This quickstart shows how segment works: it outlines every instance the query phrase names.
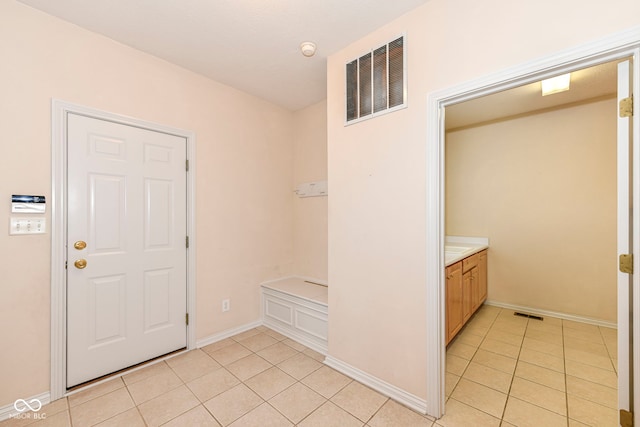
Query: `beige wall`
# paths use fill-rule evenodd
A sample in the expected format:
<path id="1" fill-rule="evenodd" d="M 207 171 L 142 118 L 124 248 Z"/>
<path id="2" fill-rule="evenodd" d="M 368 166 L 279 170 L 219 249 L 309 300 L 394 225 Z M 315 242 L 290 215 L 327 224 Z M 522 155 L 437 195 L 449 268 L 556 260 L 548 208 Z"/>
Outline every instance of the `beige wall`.
<path id="1" fill-rule="evenodd" d="M 329 321 L 330 355 L 419 397 L 426 398 L 426 285 L 426 205 L 426 102 L 428 93 L 439 90 L 584 43 L 636 25 L 640 4 L 634 0 L 622 0 L 605 3 L 591 2 L 587 5 L 579 0 L 556 1 L 464 0 L 430 0 L 429 2 L 333 55 L 328 59 L 328 173 L 331 189 L 329 204 L 329 303 L 331 314 Z M 402 32 L 406 34 L 408 54 L 408 108 L 382 117 L 344 127 L 344 64 L 371 48 L 390 40 Z M 550 20 L 547 7 L 552 8 L 559 18 Z M 543 32 L 539 23 L 545 23 Z"/>
<path id="2" fill-rule="evenodd" d="M 0 407 L 49 390 L 50 284 L 50 234 L 18 237 L 7 235 L 10 210 L 10 194 L 17 193 L 45 195 L 51 202 L 51 106 L 51 97 L 95 108 L 194 131 L 197 139 L 197 338 L 203 337 L 259 319 L 259 282 L 293 273 L 293 167 L 293 114 L 263 101 L 29 8 L 11 0 L 0 0 L 0 50 L 3 64 L 0 68 L 0 110 L 3 138 L 0 147 L 0 223 L 5 231 L 0 234 L 0 299 L 2 306 L 0 313 Z M 231 298 L 231 311 L 223 315 L 220 310 L 222 298 Z"/>
<path id="3" fill-rule="evenodd" d="M 489 237 L 491 245 L 489 260 L 489 300 L 613 322 L 617 322 L 616 251 L 617 220 L 616 165 L 616 100 L 611 99 L 452 132 L 446 134 L 446 230 L 449 235 L 480 236 Z"/>
<path id="4" fill-rule="evenodd" d="M 328 197 L 316 197 L 300 198 L 294 195 L 294 270 L 297 275 L 327 281 L 327 212 Z M 302 183 L 327 180 L 327 141 L 326 100 L 294 113 L 294 146 L 293 188 Z"/>

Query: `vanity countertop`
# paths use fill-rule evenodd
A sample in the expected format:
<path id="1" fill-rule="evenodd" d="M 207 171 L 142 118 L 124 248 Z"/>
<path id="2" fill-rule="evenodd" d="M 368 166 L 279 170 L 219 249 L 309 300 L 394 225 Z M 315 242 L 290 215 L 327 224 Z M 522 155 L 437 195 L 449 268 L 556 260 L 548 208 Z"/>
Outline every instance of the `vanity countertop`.
<path id="1" fill-rule="evenodd" d="M 489 239 L 482 237 L 447 236 L 445 240 L 445 266 L 447 267 L 463 259 L 473 255 L 485 249 L 489 249 Z"/>

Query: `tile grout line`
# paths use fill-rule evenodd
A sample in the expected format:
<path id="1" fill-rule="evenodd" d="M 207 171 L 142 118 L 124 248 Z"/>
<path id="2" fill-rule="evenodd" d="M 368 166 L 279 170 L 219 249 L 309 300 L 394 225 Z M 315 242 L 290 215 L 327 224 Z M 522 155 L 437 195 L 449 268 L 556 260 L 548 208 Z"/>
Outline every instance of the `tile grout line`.
<path id="1" fill-rule="evenodd" d="M 149 427 L 149 425 L 143 416 L 138 407 L 137 405 L 135 408 L 138 415 L 144 424 L 145 427 Z M 206 408 L 205 409 L 206 411 Z"/>
<path id="2" fill-rule="evenodd" d="M 334 393 L 328 398 L 318 392 L 300 381 L 299 381 L 303 386 L 307 387 L 325 399 L 323 403 L 314 409 L 302 419 L 294 425 L 297 425 L 309 417 L 317 411 L 323 406 L 330 402 L 334 405 L 343 410 L 356 419 L 360 421 L 360 419 L 353 414 L 331 401 L 332 398 L 334 397 L 349 385 L 355 381 L 349 377 L 350 381 Z M 317 369 L 303 378 L 303 379 L 307 377 L 321 368 Z"/>
<path id="3" fill-rule="evenodd" d="M 470 407 L 474 409 L 490 416 L 494 418 L 499 419 L 491 414 L 483 410 L 474 407 L 464 402 L 462 402 L 452 397 L 453 393 L 460 383 L 463 378 L 473 359 L 477 353 L 480 347 L 485 340 L 495 324 L 495 323 L 504 309 L 500 309 L 491 322 L 487 330 L 483 335 L 481 340 L 477 347 L 460 376 L 460 378 L 452 390 L 447 400 L 452 399 L 462 404 Z M 473 317 L 467 322 L 467 326 L 478 312 L 477 310 Z M 439 425 L 436 420 L 433 425 L 441 426 Z M 465 380 L 470 381 L 475 383 L 476 382 L 465 378 Z M 499 418 L 500 424 L 502 424 L 502 418 Z M 486 387 L 486 385 L 480 384 Z M 506 401 L 505 404 L 506 407 Z M 503 410 L 504 413 L 504 407 Z"/>
<path id="4" fill-rule="evenodd" d="M 146 426 L 148 426 L 147 420 L 145 419 L 131 393 L 126 383 L 123 378 L 122 381 L 126 390 L 134 405 L 134 407 L 145 425 Z M 179 378 L 181 382 L 183 380 L 182 379 L 178 377 Z M 171 369 L 170 365 L 169 367 L 168 365 L 169 369 Z M 103 422 L 107 420 L 104 420 L 100 422 Z M 120 415 L 118 414 L 113 417 Z M 167 363 L 163 361 L 162 363 Z"/>
<path id="5" fill-rule="evenodd" d="M 241 384 L 246 387 L 258 396 L 259 396 L 262 401 L 260 404 L 251 410 L 243 414 L 236 419 L 231 422 L 230 424 L 240 419 L 258 407 L 266 403 L 267 404 L 286 419 L 289 420 L 286 416 L 279 411 L 272 405 L 271 405 L 267 399 L 265 399 L 260 395 L 249 385 L 244 382 L 258 375 L 259 375 L 267 370 L 258 373 L 244 381 L 232 372 L 227 369 L 225 365 L 223 365 L 219 362 L 212 356 L 207 353 L 213 360 L 220 364 L 221 368 L 224 368 L 231 375 L 239 381 L 239 384 L 233 387 L 236 387 Z M 275 367 L 279 369 L 287 375 L 291 377 L 289 374 L 283 371 L 274 364 L 257 354 L 257 352 L 249 348 L 241 342 L 243 340 L 234 340 L 235 343 L 239 344 L 246 349 L 252 353 L 233 361 L 229 363 L 229 365 L 252 355 L 256 355 L 271 365 L 271 367 Z M 203 406 L 220 425 L 224 425 L 204 404 L 204 402 L 199 403 Z M 272 344 L 258 350 L 259 351 L 263 350 L 267 348 L 282 342 L 282 340 L 276 340 L 276 342 Z M 296 353 L 280 362 L 280 363 L 294 357 L 302 352 L 295 349 Z M 245 340 L 255 336 L 261 333 L 265 333 L 265 335 L 270 336 L 270 335 L 263 331 L 261 331 L 256 334 L 243 338 Z M 282 392 L 288 389 L 294 385 L 299 381 L 295 378 L 293 378 L 297 381 L 292 384 L 280 392 Z M 209 400 L 213 399 L 225 392 L 222 392 L 214 396 Z"/>
<path id="6" fill-rule="evenodd" d="M 568 327 L 572 332 L 575 328 L 566 325 L 561 321 L 558 326 L 560 334 L 560 340 L 561 342 L 559 346 L 562 354 L 558 356 L 562 358 L 563 371 L 561 378 L 563 381 L 564 390 L 560 390 L 565 398 L 565 409 L 566 413 L 564 414 L 548 409 L 545 406 L 529 403 L 546 411 L 554 412 L 560 416 L 564 416 L 566 424 L 567 425 L 573 421 L 569 414 L 568 391 L 568 381 L 567 364 L 569 361 L 567 358 L 567 351 L 569 348 L 565 334 Z M 524 340 L 527 339 L 527 334 L 529 331 L 537 333 L 538 329 L 534 329 L 530 328 L 535 325 L 529 321 L 532 319 L 527 319 L 526 325 L 523 332 L 520 333 L 521 338 L 518 355 L 516 361 L 516 365 L 513 372 L 507 398 L 511 398 L 512 387 L 515 379 L 517 369 L 521 364 L 521 356 L 524 349 Z M 471 359 L 468 363 L 470 364 L 477 353 L 478 350 L 482 344 L 490 335 L 495 329 L 497 323 L 502 317 L 506 318 L 504 310 L 496 316 L 490 324 L 485 334 L 481 336 L 482 338 L 476 346 L 476 349 Z M 608 351 L 610 347 L 606 347 L 606 342 L 604 339 L 604 331 L 600 327 L 598 336 L 604 344 L 608 352 L 610 364 L 614 362 L 611 356 L 611 352 Z M 457 383 L 452 389 L 449 398 L 459 402 L 459 400 L 452 397 L 453 393 L 458 387 L 459 383 Z M 508 425 L 508 421 L 503 420 L 506 413 L 506 405 L 502 415 L 501 424 Z M 607 387 L 600 382 L 596 382 L 586 379 L 580 379 L 583 381 L 588 382 L 602 386 Z M 468 371 L 469 365 L 467 365 L 460 375 L 461 380 Z M 607 407 L 592 399 L 584 399 L 600 406 Z M 528 381 L 532 381 L 543 386 L 550 387 L 545 384 L 534 380 L 526 380 Z M 582 337 L 576 337 L 577 340 L 583 341 Z M 598 366 L 594 365 L 591 367 L 602 369 Z M 479 384 L 486 385 L 481 382 L 476 381 Z M 612 373 L 618 374 L 614 369 Z M 542 340 L 543 344 L 547 340 Z M 545 352 L 545 354 L 554 354 Z M 568 335 L 570 338 L 571 334 Z"/>
<path id="7" fill-rule="evenodd" d="M 267 370 L 258 373 L 244 381 L 230 371 L 225 366 L 221 364 L 221 367 L 226 369 L 231 375 L 240 382 L 235 387 L 242 384 L 254 393 L 259 396 L 262 401 L 259 405 L 235 419 L 230 424 L 240 419 L 245 416 L 253 410 L 265 403 L 267 404 L 286 419 L 291 421 L 286 415 L 281 413 L 279 410 L 269 403 L 269 399 L 265 399 L 260 395 L 249 385 L 245 383 L 245 382 L 258 375 L 259 375 Z M 271 367 L 275 367 L 296 380 L 294 383 L 279 392 L 276 396 L 281 393 L 287 390 L 300 381 L 283 371 L 274 364 L 258 355 L 257 352 L 249 348 L 240 341 L 233 340 L 238 344 L 239 344 L 251 352 L 252 353 L 228 364 L 231 364 L 250 356 L 255 355 L 261 358 L 271 365 Z M 278 363 L 281 363 L 304 352 L 291 348 L 297 352 L 297 353 Z M 223 425 L 223 423 L 215 417 L 215 415 L 205 407 L 203 401 L 202 404 L 217 422 L 221 425 Z M 281 340 L 257 351 L 260 351 L 277 344 L 284 340 Z M 211 400 L 225 392 L 222 392 L 217 395 L 208 400 Z M 243 339 L 248 339 L 258 334 L 255 334 Z M 261 331 L 258 333 L 264 333 L 269 336 L 271 336 L 265 332 Z M 211 355 L 210 357 L 215 360 Z"/>
<path id="8" fill-rule="evenodd" d="M 68 397 L 65 397 L 66 401 L 67 399 L 67 404 L 69 415 L 69 422 L 71 427 L 73 427 L 73 418 L 71 410 L 70 402 Z M 124 384 L 124 381 L 123 382 Z"/>
<path id="9" fill-rule="evenodd" d="M 459 379 L 456 384 L 452 389 L 448 397 L 445 395 L 445 402 L 449 400 L 458 386 L 468 368 L 480 347 L 486 338 L 486 336 L 495 321 L 495 317 L 491 324 L 491 325 L 485 334 L 483 334 L 482 339 L 471 357 L 459 377 Z M 475 315 L 473 315 L 466 324 L 469 325 Z M 459 334 L 464 331 L 464 326 L 461 331 L 457 334 Z M 454 341 L 458 337 L 454 337 Z M 446 372 L 446 366 L 445 368 L 445 374 Z"/>
<path id="10" fill-rule="evenodd" d="M 301 381 L 306 378 L 321 369 L 325 365 L 321 365 L 321 366 L 308 373 L 300 379 L 294 378 L 295 382 L 289 386 L 279 392 L 276 396 L 289 389 L 298 383 L 316 393 L 324 399 L 322 403 L 303 418 L 300 422 L 312 415 L 314 413 L 327 403 L 330 402 L 350 415 L 359 420 L 355 415 L 346 410 L 330 400 L 339 393 L 350 384 L 355 381 L 352 379 L 328 398 L 309 387 Z M 254 389 L 232 373 L 231 374 L 235 377 L 243 384 L 247 387 L 253 392 L 257 394 L 263 401 L 259 406 L 266 403 L 272 408 L 290 422 L 294 422 L 270 403 L 270 399 L 265 399 L 257 393 Z M 292 376 L 278 367 L 278 366 L 263 358 L 255 351 L 249 348 L 242 344 L 241 340 L 236 342 L 242 345 L 250 351 L 257 356 L 261 358 L 271 365 L 271 367 L 275 367 L 280 370 L 287 375 Z M 292 347 L 297 353 L 277 363 L 281 363 L 294 357 L 300 354 L 315 360 L 312 356 L 305 354 L 306 349 L 301 351 L 296 349 Z M 252 411 L 249 411 L 238 418 L 232 422 L 234 422 L 248 414 L 248 413 Z M 264 348 L 267 348 L 271 346 L 284 341 L 285 340 L 281 340 Z M 247 381 L 256 376 L 261 374 L 263 371 L 251 377 L 246 380 Z M 383 404 L 387 402 L 389 399 L 388 397 Z M 248 339 L 252 337 L 247 337 L 243 339 Z M 244 357 L 248 357 L 252 355 L 248 355 Z M 371 420 L 372 416 L 367 422 Z M 376 412 L 379 411 L 380 407 Z M 251 336 L 258 335 L 255 334 Z M 265 350 L 263 349 L 257 351 Z M 237 360 L 244 359 L 242 358 Z M 287 345 L 286 343 L 283 345 Z M 216 420 L 218 419 L 214 417 Z"/>
<path id="11" fill-rule="evenodd" d="M 598 326 L 598 330 L 600 334 L 602 340 L 604 344 L 611 363 L 614 371 L 616 374 L 617 377 L 618 375 L 618 368 L 614 362 L 613 364 L 613 358 L 609 349 L 609 347 L 602 331 L 602 327 Z M 617 339 L 616 341 L 616 348 L 617 346 Z M 617 335 L 617 331 L 616 329 L 616 333 Z"/>
<path id="12" fill-rule="evenodd" d="M 263 372 L 258 373 L 244 381 L 232 372 L 228 370 L 226 366 L 217 361 L 212 355 L 205 351 L 200 349 L 195 349 L 196 351 L 199 350 L 201 351 L 219 365 L 221 366 L 215 370 L 221 369 L 225 369 L 228 373 L 239 381 L 239 384 L 233 387 L 236 387 L 241 384 L 245 386 L 259 397 L 263 401 L 257 406 L 261 406 L 264 403 L 268 403 L 268 401 L 261 396 L 252 388 L 247 384 L 245 382 Z M 255 351 L 243 344 L 239 340 L 234 340 L 235 343 L 239 344 L 246 349 L 252 353 L 236 360 L 228 364 L 234 363 L 247 357 L 250 357 L 251 355 L 255 355 L 271 365 L 271 367 L 278 367 L 261 356 Z M 222 425 L 221 421 L 204 405 L 205 402 L 200 401 L 200 399 L 195 396 L 198 401 L 198 406 L 202 406 L 213 418 L 217 422 Z M 173 419 L 166 421 L 169 422 L 183 415 L 194 408 L 189 409 L 189 410 L 177 415 Z M 178 377 L 192 394 L 194 394 L 189 387 L 186 382 L 184 382 L 178 375 Z M 282 341 L 277 341 L 271 344 L 266 347 L 257 350 L 260 351 L 273 345 L 275 345 Z M 261 331 L 259 333 L 251 335 L 242 339 L 248 339 L 261 333 L 265 332 Z M 287 360 L 292 357 L 298 354 L 302 353 L 302 352 L 294 349 L 297 353 L 284 360 Z M 252 411 L 250 411 L 244 414 L 243 414 L 233 421 L 234 422 L 241 418 L 247 414 Z M 218 395 L 212 397 L 212 399 L 221 394 L 220 392 Z M 175 371 L 169 366 L 169 367 L 175 374 Z M 288 386 L 285 390 L 290 387 L 292 386 Z M 286 376 L 288 374 L 285 372 Z M 270 405 L 272 408 L 274 406 Z M 141 418 L 144 420 L 144 417 Z M 267 335 L 271 335 L 264 333 Z M 276 408 L 277 413 L 278 412 Z M 200 378 L 202 377 L 197 377 Z M 145 423 L 146 425 L 146 420 Z"/>
<path id="13" fill-rule="evenodd" d="M 277 340 L 266 347 L 255 350 L 247 347 L 240 341 L 234 340 L 234 342 L 239 344 L 247 349 L 251 353 L 244 357 L 249 357 L 254 354 L 269 365 L 269 368 L 258 373 L 243 381 L 237 376 L 227 369 L 228 365 L 224 365 L 220 363 L 208 352 L 202 349 L 194 349 L 194 351 L 200 351 L 218 365 L 212 372 L 222 369 L 238 381 L 238 385 L 242 384 L 258 396 L 261 401 L 256 407 L 242 414 L 232 422 L 235 422 L 248 414 L 265 403 L 277 413 L 289 421 L 288 417 L 283 414 L 272 405 L 269 400 L 264 398 L 246 382 L 269 369 L 274 367 L 295 381 L 291 384 L 278 392 L 279 394 L 293 386 L 297 383 L 307 387 L 322 398 L 322 403 L 315 409 L 305 416 L 305 418 L 314 413 L 321 407 L 330 402 L 337 407 L 356 419 L 362 421 L 355 415 L 331 400 L 343 390 L 351 384 L 357 382 L 350 377 L 348 382 L 338 389 L 328 397 L 326 397 L 301 381 L 308 377 L 323 367 L 322 362 L 313 354 L 305 352 L 310 349 L 306 347 L 302 350 L 291 347 L 294 353 L 275 363 L 262 357 L 258 352 L 282 342 L 284 340 Z M 122 388 L 125 388 L 128 395 L 133 406 L 119 413 L 99 421 L 101 423 L 113 419 L 134 408 L 138 419 L 147 427 L 149 424 L 140 411 L 140 405 L 183 386 L 192 395 L 197 403 L 195 406 L 175 415 L 170 419 L 163 421 L 163 424 L 171 422 L 200 406 L 204 408 L 206 413 L 210 415 L 215 422 L 222 424 L 214 414 L 206 407 L 204 402 L 190 389 L 186 380 L 182 378 L 172 366 L 163 361 L 167 370 L 177 377 L 179 384 L 173 387 L 161 394 L 138 404 L 134 398 L 130 387 L 143 381 L 163 375 L 163 373 L 154 373 L 131 384 L 126 383 L 123 378 L 118 378 L 122 386 L 106 393 L 88 400 L 87 402 L 92 400 L 101 398 Z M 319 362 L 319 366 L 309 372 L 305 372 L 303 376 L 299 379 L 290 375 L 277 365 L 299 355 L 303 355 L 308 358 Z M 65 396 L 65 409 L 68 414 L 68 421 L 70 426 L 74 426 L 69 399 Z M 376 415 L 391 399 L 386 396 L 383 402 L 366 421 L 368 424 Z M 193 381 L 207 374 L 208 372 L 189 381 Z M 237 360 L 244 359 L 242 357 Z"/>
<path id="14" fill-rule="evenodd" d="M 568 399 L 568 391 L 567 370 L 566 361 L 565 336 L 564 332 L 565 330 L 564 322 L 562 319 L 561 324 L 561 328 L 562 336 L 561 334 L 562 339 L 563 363 L 565 392 L 565 402 L 566 412 L 567 416 L 566 417 L 567 427 L 569 427 L 570 423 L 570 419 Z"/>
<path id="15" fill-rule="evenodd" d="M 496 322 L 501 313 L 505 310 L 504 309 L 500 309 L 497 313 L 490 325 L 487 331 L 484 335 L 482 340 L 478 346 L 475 353 L 474 352 L 474 357 L 476 356 L 475 355 L 487 338 L 489 334 L 495 325 Z M 505 400 L 505 405 L 503 408 L 502 414 L 499 420 L 500 424 L 501 426 L 503 422 L 504 413 L 506 406 L 506 402 Z M 473 359 L 473 356 L 472 358 L 467 366 L 467 369 Z M 466 371 L 466 367 L 463 373 L 463 376 Z M 508 399 L 508 393 L 507 395 L 507 401 Z M 512 379 L 513 381 L 513 377 L 512 375 Z M 492 416 L 494 415 L 488 414 Z M 462 375 L 461 378 L 462 380 Z M 452 393 L 453 395 L 453 390 Z"/>
<path id="16" fill-rule="evenodd" d="M 568 382 L 567 380 L 569 376 L 566 369 L 566 363 L 567 359 L 565 352 L 565 357 L 563 358 L 565 365 L 565 392 L 567 404 L 567 418 L 568 422 L 572 420 L 569 414 L 569 402 Z M 617 378 L 618 374 L 616 369 L 608 347 L 605 340 L 600 326 L 598 326 L 598 333 L 607 352 L 608 358 L 612 365 L 613 371 Z M 575 397 L 606 408 L 610 407 L 601 404 L 601 403 L 582 395 L 575 395 Z M 572 376 L 582 381 L 603 387 L 611 388 L 604 384 L 577 376 Z M 579 361 L 573 361 L 576 363 L 584 364 L 594 369 L 605 370 L 604 368 Z M 563 344 L 564 342 L 564 320 L 563 322 Z M 564 351 L 564 344 L 563 349 Z M 617 386 L 616 391 L 617 393 Z"/>
<path id="17" fill-rule="evenodd" d="M 160 395 L 143 402 L 138 405 L 133 398 L 132 394 L 131 397 L 134 402 L 135 407 L 146 426 L 149 425 L 140 410 L 139 406 L 156 398 L 161 396 L 182 386 L 184 386 L 190 394 L 191 393 L 195 397 L 199 404 L 179 414 L 163 423 L 162 425 L 166 424 L 181 416 L 199 406 L 203 406 L 204 409 L 207 410 L 203 403 L 202 403 L 188 386 L 186 381 L 182 379 L 174 369 L 165 361 L 164 362 L 170 370 L 182 383 L 182 384 L 166 391 Z M 196 351 L 200 351 L 207 356 L 213 360 L 217 363 L 209 354 L 204 351 L 200 349 L 193 349 Z M 148 378 L 151 378 L 160 375 L 159 373 Z M 131 394 L 126 384 L 125 382 L 125 386 L 129 392 Z M 222 365 L 219 366 L 222 367 Z"/>
<path id="18" fill-rule="evenodd" d="M 386 398 L 386 399 L 374 413 L 370 416 L 364 424 L 367 425 L 378 413 L 382 408 L 383 407 L 389 402 L 390 398 L 385 396 Z"/>
<path id="19" fill-rule="evenodd" d="M 504 418 L 506 413 L 506 408 L 508 404 L 511 397 L 511 391 L 516 374 L 517 369 L 520 361 L 520 357 L 522 350 L 526 334 L 529 324 L 530 319 L 527 318 L 524 330 L 522 334 L 522 339 L 519 348 L 513 373 L 511 377 L 511 381 L 507 393 L 507 397 L 500 420 L 501 420 L 501 426 L 505 422 Z"/>
<path id="20" fill-rule="evenodd" d="M 566 351 L 567 347 L 564 339 L 564 333 L 565 327 L 563 323 L 561 323 L 562 355 L 562 361 L 564 370 L 563 375 L 564 382 L 565 388 L 564 392 L 565 400 L 565 404 L 567 413 L 565 419 L 566 417 L 568 425 L 572 420 L 577 421 L 572 419 L 569 414 L 568 394 L 568 376 L 566 366 L 567 361 L 571 361 L 566 356 Z M 609 387 L 601 383 L 579 377 L 575 377 L 582 381 L 601 386 Z M 598 402 L 581 395 L 577 396 L 577 397 L 598 405 L 606 407 Z M 603 370 L 604 369 L 597 366 L 587 365 L 595 369 Z M 566 329 L 573 330 L 575 328 L 567 327 Z M 543 409 L 549 410 L 547 408 L 539 406 Z M 581 362 L 575 362 L 578 363 L 583 363 Z"/>

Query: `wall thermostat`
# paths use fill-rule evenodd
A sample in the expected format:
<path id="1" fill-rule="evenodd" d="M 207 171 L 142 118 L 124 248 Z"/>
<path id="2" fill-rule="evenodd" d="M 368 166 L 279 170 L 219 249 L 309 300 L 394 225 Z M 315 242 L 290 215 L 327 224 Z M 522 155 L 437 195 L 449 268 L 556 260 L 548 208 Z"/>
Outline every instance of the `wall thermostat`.
<path id="1" fill-rule="evenodd" d="M 45 196 L 27 195 L 12 195 L 12 213 L 45 213 L 46 205 Z"/>

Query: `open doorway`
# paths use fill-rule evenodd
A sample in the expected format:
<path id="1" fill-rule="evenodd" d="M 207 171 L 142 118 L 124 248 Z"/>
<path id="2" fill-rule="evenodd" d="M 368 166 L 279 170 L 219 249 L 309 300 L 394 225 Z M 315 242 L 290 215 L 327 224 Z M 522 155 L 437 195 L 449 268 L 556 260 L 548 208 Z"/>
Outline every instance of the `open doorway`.
<path id="1" fill-rule="evenodd" d="M 488 301 L 507 303 L 517 308 L 544 315 L 569 315 L 575 320 L 613 326 L 617 323 L 616 308 L 616 188 L 617 62 L 613 61 L 571 73 L 570 90 L 542 97 L 538 82 L 446 107 L 445 166 L 445 235 L 489 237 L 493 256 L 490 261 L 492 282 Z"/>
<path id="2" fill-rule="evenodd" d="M 617 99 L 617 60 L 571 73 L 571 90 L 542 97 L 538 82 L 446 107 L 445 162 L 445 236 L 485 237 L 489 242 L 489 294 L 486 306 L 475 315 L 449 346 L 446 359 L 445 396 L 455 401 L 452 411 L 477 411 L 520 426 L 519 416 L 527 412 L 536 419 L 565 425 L 570 415 L 575 421 L 590 422 L 580 416 L 598 414 L 599 425 L 617 425 L 617 202 Z M 515 312 L 537 317 L 513 316 Z"/>
<path id="3" fill-rule="evenodd" d="M 445 238 L 444 219 L 444 121 L 445 107 L 493 93 L 535 82 L 562 73 L 571 72 L 591 66 L 632 56 L 636 63 L 640 55 L 637 47 L 629 47 L 640 45 L 640 36 L 635 35 L 634 44 L 627 40 L 623 43 L 616 37 L 571 50 L 561 54 L 454 87 L 430 94 L 428 101 L 428 123 L 429 129 L 428 142 L 428 187 L 427 196 L 429 207 L 427 211 L 428 237 L 427 255 L 428 281 L 428 297 L 427 314 L 429 323 L 428 344 L 433 349 L 428 355 L 428 400 L 429 414 L 438 417 L 443 415 L 445 408 L 445 378 L 444 317 L 444 243 Z M 625 309 L 619 311 L 626 315 L 626 321 L 622 322 L 624 334 L 628 339 L 631 322 L 631 302 L 634 307 L 640 306 L 637 295 L 633 294 L 633 300 L 627 295 Z M 637 225 L 628 245 L 638 247 L 640 241 Z M 620 375 L 626 380 L 631 378 L 633 384 L 637 383 L 637 368 L 633 374 L 629 369 L 627 375 Z M 640 140 L 636 132 L 631 140 L 635 151 L 640 145 Z M 638 275 L 627 275 L 627 283 L 638 284 Z M 637 211 L 638 190 L 635 184 L 633 192 L 634 207 Z M 636 68 L 633 73 L 634 83 L 640 82 L 640 74 Z M 624 354 L 637 366 L 637 361 L 631 358 L 631 354 L 621 350 L 618 354 Z M 633 164 L 634 182 L 638 180 L 637 165 Z M 629 400 L 620 407 L 630 409 L 634 401 Z M 638 117 L 634 116 L 629 122 L 638 128 Z M 622 159 L 631 160 L 629 151 L 622 153 Z M 626 399 L 634 399 L 627 385 Z M 637 332 L 638 318 L 633 316 L 633 323 Z M 628 214 L 629 210 L 618 210 Z"/>

